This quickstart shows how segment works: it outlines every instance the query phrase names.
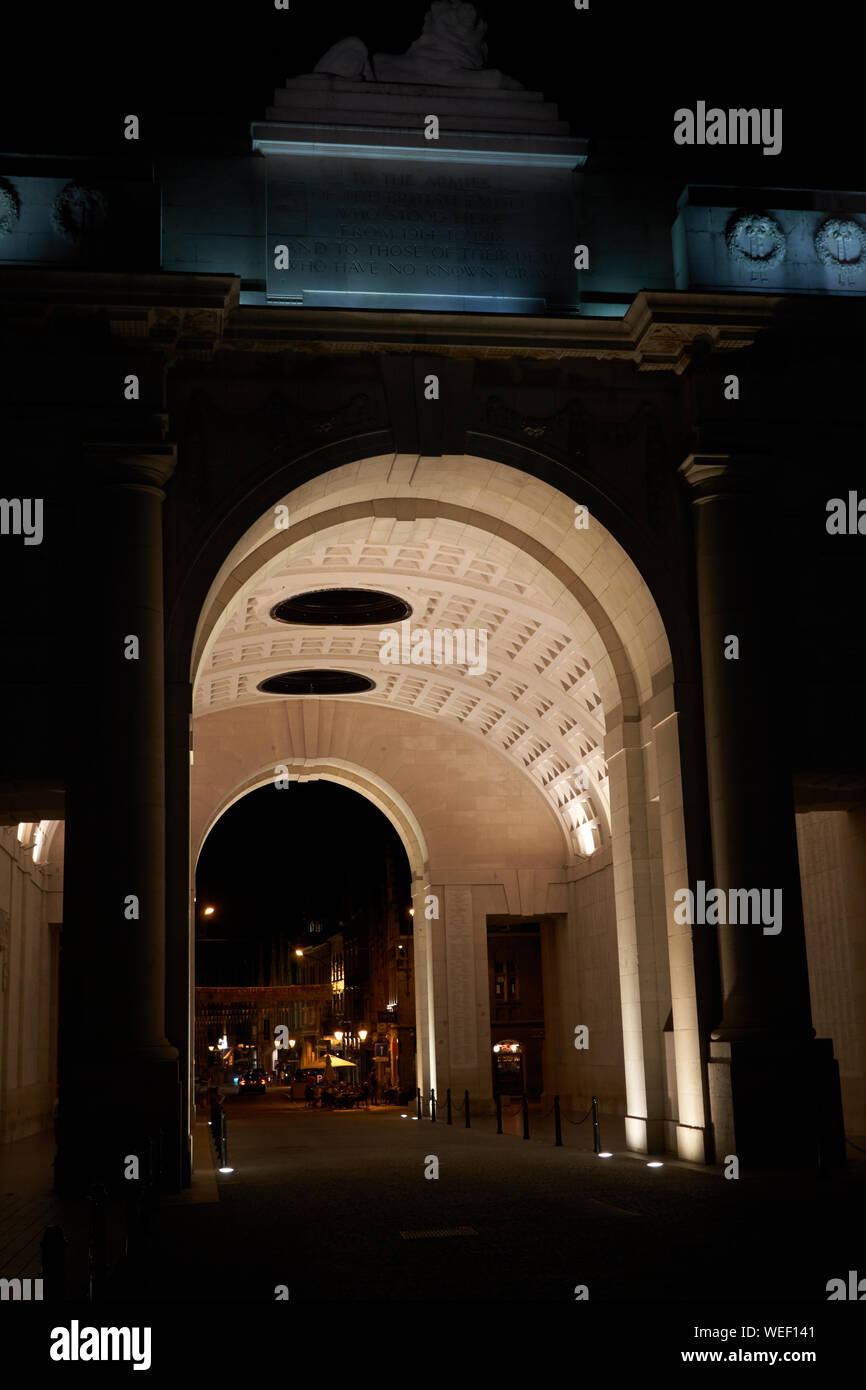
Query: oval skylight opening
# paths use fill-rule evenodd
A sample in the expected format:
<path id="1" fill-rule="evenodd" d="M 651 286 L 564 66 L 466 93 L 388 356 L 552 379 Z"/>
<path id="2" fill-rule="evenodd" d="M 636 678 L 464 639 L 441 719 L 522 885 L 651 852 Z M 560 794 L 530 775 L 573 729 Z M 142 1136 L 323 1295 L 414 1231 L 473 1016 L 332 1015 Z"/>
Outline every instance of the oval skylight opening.
<path id="1" fill-rule="evenodd" d="M 408 618 L 412 609 L 404 600 L 385 592 L 351 588 L 330 588 L 300 593 L 275 605 L 271 610 L 271 617 L 280 622 L 320 626 L 331 625 L 339 626 L 392 624 Z"/>
<path id="2" fill-rule="evenodd" d="M 278 674 L 261 682 L 257 687 L 260 692 L 278 695 L 333 695 L 365 692 L 375 688 L 375 682 L 354 672 L 325 669 L 307 669 Z"/>

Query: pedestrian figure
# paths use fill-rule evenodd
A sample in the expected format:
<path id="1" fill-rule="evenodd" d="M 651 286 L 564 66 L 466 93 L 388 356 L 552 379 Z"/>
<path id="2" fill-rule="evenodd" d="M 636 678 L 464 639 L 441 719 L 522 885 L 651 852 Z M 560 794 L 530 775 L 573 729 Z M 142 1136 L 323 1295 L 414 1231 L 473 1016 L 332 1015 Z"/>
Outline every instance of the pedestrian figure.
<path id="1" fill-rule="evenodd" d="M 370 1083 L 370 1094 L 373 1105 L 377 1105 L 378 1101 L 378 1083 L 375 1074 L 371 1076 Z"/>

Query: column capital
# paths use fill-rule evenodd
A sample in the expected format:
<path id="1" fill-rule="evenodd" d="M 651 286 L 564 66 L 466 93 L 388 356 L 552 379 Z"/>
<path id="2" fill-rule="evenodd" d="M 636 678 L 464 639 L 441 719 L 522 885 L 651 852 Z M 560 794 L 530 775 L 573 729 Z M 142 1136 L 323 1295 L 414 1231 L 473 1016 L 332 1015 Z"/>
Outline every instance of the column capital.
<path id="1" fill-rule="evenodd" d="M 176 465 L 177 445 L 169 442 L 96 442 L 84 444 L 82 450 L 92 478 L 103 485 L 135 486 L 161 489 L 173 474 Z"/>
<path id="2" fill-rule="evenodd" d="M 693 453 L 688 455 L 678 470 L 689 486 L 691 503 L 696 505 L 725 496 L 748 495 L 763 486 L 765 479 L 764 467 L 768 461 L 765 456 L 725 452 L 715 453 Z"/>

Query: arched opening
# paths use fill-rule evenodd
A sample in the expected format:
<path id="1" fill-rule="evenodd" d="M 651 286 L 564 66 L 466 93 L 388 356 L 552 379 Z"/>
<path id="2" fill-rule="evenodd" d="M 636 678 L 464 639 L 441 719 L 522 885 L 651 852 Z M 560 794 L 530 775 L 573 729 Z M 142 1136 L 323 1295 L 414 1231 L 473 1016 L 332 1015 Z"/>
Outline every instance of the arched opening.
<path id="1" fill-rule="evenodd" d="M 680 886 L 686 860 L 673 664 L 661 616 L 646 583 L 617 540 L 591 512 L 549 484 L 506 465 L 470 456 L 402 459 L 389 454 L 344 465 L 273 497 L 271 506 L 235 543 L 209 588 L 196 629 L 190 673 L 193 688 L 192 853 L 220 813 L 237 797 L 279 775 L 341 777 L 380 804 L 402 837 L 414 876 L 417 1083 L 423 1092 L 469 1089 L 482 1106 L 493 1106 L 487 936 L 488 924 L 504 917 L 545 922 L 542 1091 L 581 1106 L 594 1094 L 624 1122 L 627 1143 L 637 1150 L 673 1148 L 684 1157 L 705 1158 L 706 1101 L 691 936 L 674 919 L 672 885 Z M 279 622 L 280 607 L 313 592 L 355 589 L 391 596 L 413 614 L 398 624 Z M 312 667 L 366 677 L 369 689 L 337 695 L 267 693 L 266 681 Z M 585 1050 L 572 1045 L 578 1027 L 591 1038 Z M 664 1029 L 671 1018 L 675 1046 L 667 1050 Z"/>
<path id="2" fill-rule="evenodd" d="M 374 1082 L 377 1096 L 415 1092 L 415 1013 L 410 865 L 400 835 L 386 813 L 334 771 L 331 777 L 281 775 L 233 800 L 208 829 L 196 867 L 195 920 L 195 1077 L 198 1103 L 217 1092 L 235 1102 L 270 1096 L 265 1118 L 277 1107 L 310 1101 L 310 1085 L 322 1103 L 350 1110 L 367 1098 L 363 1088 Z"/>
<path id="3" fill-rule="evenodd" d="M 63 819 L 36 818 L 41 794 L 24 790 L 20 821 L 10 807 L 0 824 L 0 1145 L 28 1140 L 28 1160 L 48 1174 L 53 1156 L 59 1048 L 62 963 L 62 913 L 66 825 Z"/>

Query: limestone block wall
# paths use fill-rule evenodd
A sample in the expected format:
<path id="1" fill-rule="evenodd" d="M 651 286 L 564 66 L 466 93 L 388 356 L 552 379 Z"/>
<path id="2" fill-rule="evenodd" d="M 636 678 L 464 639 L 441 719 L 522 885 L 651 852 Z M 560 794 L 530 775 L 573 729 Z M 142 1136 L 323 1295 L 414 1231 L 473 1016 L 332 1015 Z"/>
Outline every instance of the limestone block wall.
<path id="1" fill-rule="evenodd" d="M 604 1112 L 625 1115 L 626 1105 L 622 1018 L 613 875 L 609 848 L 596 855 L 581 875 L 567 885 L 568 912 L 551 918 L 542 931 L 542 951 L 545 1021 L 545 1076 L 552 1078 L 544 1100 L 558 1093 L 564 1108 L 583 1111 L 589 1106 L 592 1095 L 597 1095 Z M 574 1047 L 575 1028 L 581 1024 L 588 1028 L 588 1048 L 579 1050 Z"/>
<path id="2" fill-rule="evenodd" d="M 224 272 L 240 276 L 243 282 L 260 282 L 263 278 L 266 264 L 265 249 L 266 203 L 264 160 L 248 157 L 199 158 L 193 164 L 187 160 L 165 160 L 160 168 L 163 203 L 163 245 L 162 262 L 165 269 L 176 272 L 213 273 Z"/>
<path id="3" fill-rule="evenodd" d="M 236 707 L 194 719 L 195 762 L 191 770 L 191 840 L 193 857 L 214 816 L 234 796 L 249 789 L 254 771 L 267 768 L 272 781 L 274 765 L 302 758 L 306 763 L 305 775 L 323 775 L 330 767 L 350 784 L 350 767 L 363 768 L 383 789 L 390 788 L 413 813 L 433 865 L 445 882 L 477 882 L 563 862 L 565 850 L 562 834 L 553 813 L 531 782 L 479 740 L 456 728 L 411 713 L 353 701 L 342 702 L 317 697 L 300 700 L 271 700 L 259 706 Z M 394 826 L 406 841 L 407 828 L 397 819 Z"/>
<path id="4" fill-rule="evenodd" d="M 839 1065 L 846 1134 L 852 1137 L 866 1135 L 866 811 L 813 811 L 796 816 L 813 1023 L 818 1037 L 831 1037 Z"/>
<path id="5" fill-rule="evenodd" d="M 61 922 L 61 869 L 56 863 L 34 864 L 32 847 L 19 842 L 16 826 L 0 828 L 0 1144 L 25 1137 L 51 1127 L 57 1075 L 57 979 L 59 928 L 51 924 Z"/>

